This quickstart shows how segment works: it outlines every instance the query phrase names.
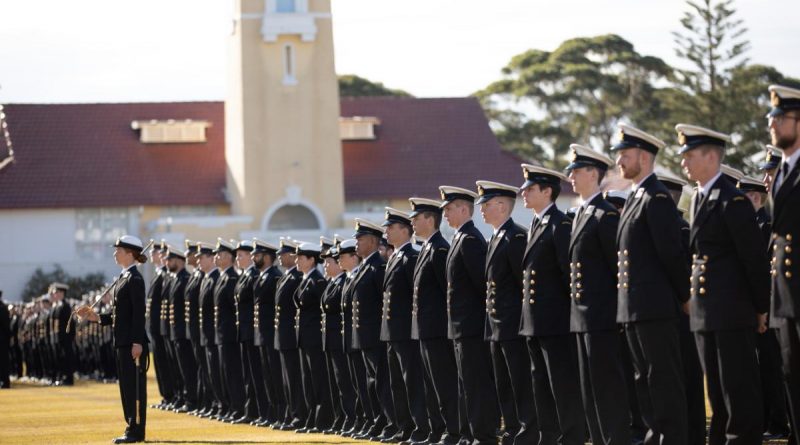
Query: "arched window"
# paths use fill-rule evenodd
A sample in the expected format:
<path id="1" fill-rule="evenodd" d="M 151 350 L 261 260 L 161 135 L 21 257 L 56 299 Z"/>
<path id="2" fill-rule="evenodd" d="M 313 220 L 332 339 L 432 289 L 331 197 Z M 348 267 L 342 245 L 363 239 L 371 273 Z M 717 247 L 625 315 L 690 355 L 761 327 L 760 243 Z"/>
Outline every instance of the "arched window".
<path id="1" fill-rule="evenodd" d="M 301 204 L 294 205 L 288 204 L 281 207 L 274 212 L 267 224 L 267 230 L 272 231 L 301 230 L 312 230 L 321 228 L 317 217 L 309 208 Z"/>

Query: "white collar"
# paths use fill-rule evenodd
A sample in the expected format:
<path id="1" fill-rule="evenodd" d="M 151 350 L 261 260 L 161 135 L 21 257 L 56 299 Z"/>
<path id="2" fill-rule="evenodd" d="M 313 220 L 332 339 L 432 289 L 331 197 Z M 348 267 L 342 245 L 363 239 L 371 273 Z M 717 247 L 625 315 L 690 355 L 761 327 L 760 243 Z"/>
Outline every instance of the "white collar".
<path id="1" fill-rule="evenodd" d="M 783 163 L 789 165 L 789 171 L 791 171 L 794 167 L 800 157 L 800 148 L 798 148 L 791 156 L 783 158 Z"/>
<path id="2" fill-rule="evenodd" d="M 634 192 L 651 176 L 655 173 L 652 172 L 646 176 L 640 181 L 636 184 L 633 185 L 632 190 Z"/>
<path id="3" fill-rule="evenodd" d="M 495 235 L 497 235 L 502 228 L 511 218 L 512 217 L 509 217 L 501 224 L 496 228 L 493 229 L 494 236 Z"/>
<path id="4" fill-rule="evenodd" d="M 541 212 L 535 212 L 535 216 L 537 220 L 541 221 L 542 220 L 544 216 L 554 204 L 552 201 L 551 203 L 544 208 Z"/>
<path id="5" fill-rule="evenodd" d="M 129 266 L 125 268 L 121 271 L 121 274 L 126 274 L 124 273 L 129 272 L 136 267 L 136 261 Z"/>
<path id="6" fill-rule="evenodd" d="M 410 244 L 410 240 L 408 241 L 407 241 L 403 244 L 395 249 L 393 253 L 392 252 L 392 257 L 393 257 L 399 253 L 406 245 Z"/>
<path id="7" fill-rule="evenodd" d="M 581 207 L 585 210 L 588 205 L 588 203 L 592 201 L 595 197 L 601 194 L 601 191 L 599 191 L 590 196 L 585 200 L 581 203 Z"/>
<path id="8" fill-rule="evenodd" d="M 210 274 L 214 272 L 214 271 L 218 271 L 219 269 L 219 268 L 215 266 L 213 269 L 208 272 L 208 274 Z"/>
<path id="9" fill-rule="evenodd" d="M 354 269 L 349 272 L 347 272 L 347 277 L 349 278 L 355 275 L 358 271 L 360 267 L 361 263 L 359 263 Z"/>
<path id="10" fill-rule="evenodd" d="M 698 191 L 701 196 L 703 196 L 712 188 L 716 181 L 720 178 L 722 174 L 721 170 L 714 176 L 703 186 L 700 185 L 699 182 L 697 183 Z"/>
<path id="11" fill-rule="evenodd" d="M 338 279 L 344 274 L 347 273 L 343 271 L 341 272 L 334 277 L 333 278 L 334 281 Z"/>
<path id="12" fill-rule="evenodd" d="M 311 269 L 308 272 L 303 274 L 303 280 L 307 279 L 316 269 L 315 267 Z"/>

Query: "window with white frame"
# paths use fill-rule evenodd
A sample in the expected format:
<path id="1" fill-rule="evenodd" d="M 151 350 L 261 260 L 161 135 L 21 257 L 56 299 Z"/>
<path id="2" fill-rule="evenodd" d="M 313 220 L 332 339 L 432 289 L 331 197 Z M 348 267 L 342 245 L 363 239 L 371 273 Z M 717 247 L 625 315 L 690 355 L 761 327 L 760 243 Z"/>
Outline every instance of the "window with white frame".
<path id="1" fill-rule="evenodd" d="M 76 209 L 76 229 L 75 233 L 76 251 L 80 259 L 99 259 L 108 258 L 110 254 L 109 246 L 119 237 L 127 233 L 129 225 L 129 214 L 127 208 L 89 208 L 89 209 Z"/>
<path id="2" fill-rule="evenodd" d="M 296 12 L 296 7 L 295 0 L 276 0 L 276 12 L 281 13 L 292 13 Z"/>

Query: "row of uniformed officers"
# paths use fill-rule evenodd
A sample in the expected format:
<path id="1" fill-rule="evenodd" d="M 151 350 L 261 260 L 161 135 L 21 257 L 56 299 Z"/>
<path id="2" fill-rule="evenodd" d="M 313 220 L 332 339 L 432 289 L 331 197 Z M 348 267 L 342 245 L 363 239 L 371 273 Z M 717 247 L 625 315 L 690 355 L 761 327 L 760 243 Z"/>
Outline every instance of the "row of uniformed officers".
<path id="1" fill-rule="evenodd" d="M 54 386 L 73 386 L 76 365 L 82 366 L 77 371 L 83 375 L 113 379 L 113 368 L 106 377 L 102 372 L 103 366 L 97 363 L 101 357 L 100 349 L 107 351 L 111 344 L 110 330 L 83 322 L 78 329 L 68 329 L 72 312 L 72 303 L 65 297 L 70 287 L 63 283 L 55 282 L 50 285 L 46 294 L 28 303 L 15 303 L 1 309 L 4 313 L 0 313 L 0 341 L 4 341 L 0 348 L 0 363 L 3 367 L 0 380 L 5 380 L 5 376 L 16 379 Z"/>
<path id="2" fill-rule="evenodd" d="M 792 249 L 799 223 L 800 179 L 796 165 L 800 144 L 800 90 L 773 85 L 769 128 L 774 146 L 762 180 L 736 176 L 722 167 L 729 135 L 685 123 L 676 126 L 684 172 L 696 185 L 685 221 L 676 205 L 682 180 L 657 177 L 654 160 L 666 143 L 634 127 L 620 125 L 620 139 L 612 148 L 617 160 L 575 144 L 568 175 L 533 165 L 523 164 L 524 183 L 520 188 L 489 181 L 477 181 L 477 190 L 440 186 L 441 201 L 411 197 L 411 213 L 388 208 L 382 226 L 358 219 L 353 238 L 299 244 L 284 238 L 277 247 L 258 239 L 237 242 L 187 243 L 186 249 L 159 243 L 149 252 L 158 270 L 147 292 L 147 325 L 161 400 L 154 406 L 229 421 L 308 433 L 330 433 L 388 443 L 503 444 L 581 444 L 586 442 L 627 445 L 631 443 L 698 444 L 706 441 L 703 374 L 713 414 L 707 439 L 710 444 L 760 444 L 763 433 L 786 434 L 787 425 L 780 412 L 788 401 L 790 424 L 796 432 L 800 335 L 794 312 L 795 300 L 800 298 Z M 634 187 L 622 197 L 602 194 L 599 186 L 614 164 Z M 564 182 L 569 181 L 582 202 L 569 216 L 554 205 Z M 510 216 L 518 195 L 535 216 L 529 230 L 516 225 Z M 494 233 L 487 241 L 471 221 L 476 204 Z M 438 229 L 444 219 L 456 233 L 447 241 Z M 382 238 L 393 248 L 385 259 L 381 254 Z M 762 206 L 771 200 L 772 227 Z"/>

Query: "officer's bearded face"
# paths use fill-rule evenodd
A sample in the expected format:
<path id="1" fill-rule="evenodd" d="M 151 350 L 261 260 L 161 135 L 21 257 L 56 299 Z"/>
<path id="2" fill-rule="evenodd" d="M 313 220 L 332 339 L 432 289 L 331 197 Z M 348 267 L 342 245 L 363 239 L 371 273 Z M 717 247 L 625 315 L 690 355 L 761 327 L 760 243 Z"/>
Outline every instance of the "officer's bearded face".
<path id="1" fill-rule="evenodd" d="M 772 144 L 784 150 L 793 148 L 798 144 L 798 126 L 800 126 L 800 119 L 792 113 L 782 115 L 769 118 L 768 125 L 772 141 Z"/>
<path id="2" fill-rule="evenodd" d="M 259 269 L 263 268 L 265 255 L 263 253 L 260 253 L 252 255 L 252 260 L 255 267 Z"/>
<path id="3" fill-rule="evenodd" d="M 641 172 L 641 150 L 634 148 L 620 150 L 616 161 L 621 173 L 625 179 L 631 180 L 639 176 Z"/>

